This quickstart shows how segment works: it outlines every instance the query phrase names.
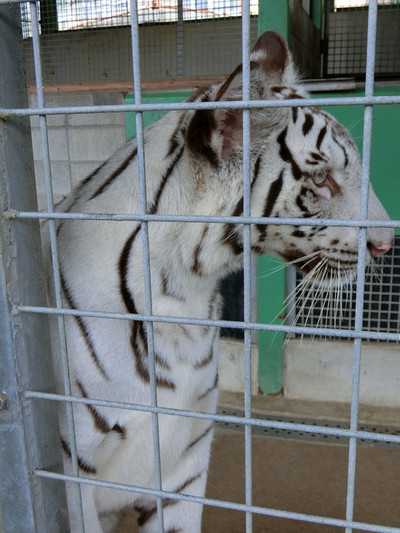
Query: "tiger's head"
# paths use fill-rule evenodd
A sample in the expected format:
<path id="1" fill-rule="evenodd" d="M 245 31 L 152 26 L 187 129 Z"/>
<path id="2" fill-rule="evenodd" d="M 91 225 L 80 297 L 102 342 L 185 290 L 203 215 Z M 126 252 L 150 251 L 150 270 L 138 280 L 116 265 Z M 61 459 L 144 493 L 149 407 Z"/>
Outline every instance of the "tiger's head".
<path id="1" fill-rule="evenodd" d="M 334 219 L 359 219 L 361 200 L 361 162 L 357 147 L 347 130 L 331 115 L 316 107 L 289 107 L 253 108 L 250 113 L 251 157 L 251 217 L 262 217 Z M 353 278 L 357 268 L 359 227 L 331 226 L 316 224 L 310 225 L 255 225 L 252 229 L 251 245 L 256 253 L 271 254 L 291 262 L 314 281 L 323 285 L 341 284 Z M 185 133 L 186 143 L 194 158 L 224 185 L 227 197 L 241 187 L 243 172 L 243 114 L 241 110 L 218 109 L 194 111 Z M 250 57 L 250 93 L 253 100 L 275 100 L 304 98 L 308 95 L 298 81 L 287 44 L 281 36 L 274 32 L 266 32 L 257 40 Z M 239 66 L 223 83 L 199 92 L 193 99 L 199 101 L 234 101 L 242 98 L 242 66 Z M 367 230 L 367 261 L 390 250 L 394 235 L 392 228 L 373 228 Z M 368 219 L 386 221 L 390 218 L 369 185 Z M 238 254 L 241 249 L 241 229 L 239 225 L 225 233 L 225 242 Z M 241 215 L 243 207 L 242 195 L 231 208 L 231 214 Z"/>

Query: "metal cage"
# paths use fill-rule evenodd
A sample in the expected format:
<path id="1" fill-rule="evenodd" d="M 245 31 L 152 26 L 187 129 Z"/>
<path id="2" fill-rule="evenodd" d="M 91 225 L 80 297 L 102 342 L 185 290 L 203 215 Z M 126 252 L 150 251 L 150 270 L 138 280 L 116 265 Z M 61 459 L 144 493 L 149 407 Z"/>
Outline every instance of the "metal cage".
<path id="1" fill-rule="evenodd" d="M 136 104 L 124 105 L 46 107 L 43 90 L 42 55 L 39 35 L 38 4 L 30 1 L 32 45 L 38 106 L 29 108 L 24 94 L 19 15 L 19 1 L 0 0 L 0 45 L 2 66 L 0 80 L 0 148 L 2 217 L 0 279 L 0 344 L 2 356 L 2 369 L 0 375 L 0 416 L 2 435 L 0 470 L 1 487 L 0 530 L 8 532 L 64 532 L 68 530 L 63 487 L 66 482 L 73 483 L 79 498 L 79 486 L 86 483 L 155 496 L 158 501 L 159 531 L 163 532 L 162 503 L 164 499 L 183 499 L 242 512 L 246 514 L 246 532 L 253 532 L 252 517 L 256 513 L 295 521 L 351 531 L 400 532 L 400 527 L 354 521 L 354 505 L 357 453 L 360 442 L 391 443 L 400 447 L 400 436 L 359 426 L 359 391 L 362 344 L 366 340 L 399 341 L 399 334 L 388 331 L 374 331 L 373 320 L 363 324 L 363 309 L 365 298 L 365 247 L 367 226 L 399 226 L 400 220 L 388 222 L 366 221 L 373 106 L 400 103 L 400 96 L 374 97 L 374 60 L 376 41 L 377 1 L 371 0 L 368 9 L 368 39 L 366 53 L 366 95 L 358 97 L 255 102 L 249 99 L 250 8 L 248 0 L 242 2 L 241 35 L 244 79 L 243 102 L 148 104 L 141 103 L 141 70 L 138 35 L 139 14 L 135 1 L 130 4 L 133 67 Z M 189 317 L 176 319 L 152 315 L 149 267 L 146 273 L 147 312 L 145 316 L 91 313 L 99 317 L 143 320 L 147 325 L 150 361 L 155 362 L 152 347 L 152 324 L 156 321 L 228 327 L 243 330 L 244 410 L 239 413 L 221 412 L 215 415 L 199 412 L 162 408 L 156 405 L 155 380 L 151 379 L 152 403 L 148 407 L 72 397 L 69 388 L 66 357 L 64 352 L 65 378 L 65 394 L 56 394 L 53 388 L 46 318 L 48 314 L 57 315 L 61 339 L 65 338 L 63 320 L 66 315 L 88 315 L 87 311 L 62 308 L 54 222 L 56 218 L 91 218 L 102 216 L 111 220 L 140 220 L 145 237 L 151 220 L 191 222 L 240 223 L 244 225 L 244 317 L 242 321 L 207 321 Z M 244 156 L 244 211 L 241 217 L 162 216 L 148 214 L 144 207 L 140 213 L 121 216 L 54 213 L 49 153 L 48 124 L 51 117 L 61 114 L 76 115 L 84 113 L 120 112 L 135 111 L 139 159 L 143 153 L 142 113 L 146 111 L 191 108 L 212 108 L 222 105 L 227 108 L 234 106 L 243 110 Z M 152 414 L 156 436 L 158 416 L 162 414 L 208 419 L 245 428 L 245 502 L 241 503 L 209 498 L 198 498 L 164 491 L 162 487 L 159 452 L 156 439 L 154 449 L 157 484 L 155 489 L 97 481 L 78 474 L 77 456 L 72 452 L 75 475 L 70 476 L 60 473 L 61 450 L 58 443 L 55 407 L 60 401 L 69 406 L 75 403 L 145 411 Z M 250 212 L 250 165 L 249 108 L 265 106 L 350 105 L 364 105 L 362 214 L 360 220 L 283 219 L 253 218 Z M 251 291 L 250 224 L 276 224 L 360 226 L 358 275 L 355 296 L 355 316 L 349 331 L 340 330 L 335 323 L 308 325 L 283 325 L 263 324 L 252 321 L 250 310 Z M 289 334 L 329 335 L 335 338 L 350 337 L 353 342 L 353 379 L 350 423 L 336 427 L 290 420 L 267 419 L 255 415 L 252 408 L 251 379 L 251 331 L 282 331 Z M 253 506 L 252 485 L 252 433 L 256 430 L 296 432 L 344 439 L 348 447 L 348 463 L 346 514 L 342 519 L 301 513 L 288 509 Z M 54 309 L 45 304 L 41 264 L 38 220 L 49 225 L 58 302 Z M 39 213 L 36 205 L 28 117 L 38 117 L 45 176 L 47 209 Z M 144 191 L 146 177 L 142 165 L 140 173 L 141 186 Z M 148 249 L 144 246 L 144 261 L 148 264 Z M 73 430 L 70 408 L 71 435 Z"/>

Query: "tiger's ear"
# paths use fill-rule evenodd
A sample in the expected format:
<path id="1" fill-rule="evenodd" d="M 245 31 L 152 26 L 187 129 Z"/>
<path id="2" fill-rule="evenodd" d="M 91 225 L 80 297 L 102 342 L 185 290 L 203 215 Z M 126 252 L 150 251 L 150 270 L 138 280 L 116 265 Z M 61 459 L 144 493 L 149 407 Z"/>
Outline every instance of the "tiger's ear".
<path id="1" fill-rule="evenodd" d="M 269 31 L 260 36 L 254 46 L 250 55 L 250 99 L 266 99 L 272 96 L 271 89 L 278 86 L 291 86 L 297 83 L 296 77 L 290 51 L 286 42 L 277 32 Z M 242 70 L 242 65 L 239 65 L 220 87 L 215 97 L 215 100 L 238 100 L 242 98 L 242 85 L 243 81 Z"/>
<path id="2" fill-rule="evenodd" d="M 267 81 L 266 86 L 271 87 L 275 85 L 286 86 L 290 86 L 296 84 L 296 79 L 295 72 L 290 52 L 287 43 L 284 38 L 277 33 L 272 31 L 268 31 L 261 35 L 254 46 L 250 56 L 251 67 L 255 65 L 265 74 Z"/>
<path id="3" fill-rule="evenodd" d="M 219 165 L 220 160 L 230 156 L 242 146 L 242 110 L 196 110 L 189 125 L 186 138 L 192 150 L 196 155 L 200 155 L 215 167 Z M 278 33 L 270 31 L 260 36 L 253 48 L 250 57 L 250 99 L 256 99 L 282 98 L 275 90 L 297 83 L 290 52 L 286 42 Z M 243 68 L 240 64 L 223 83 L 214 87 L 209 91 L 203 93 L 202 100 L 221 101 L 242 100 L 243 76 Z M 277 121 L 277 115 L 285 114 L 286 110 L 274 110 L 270 109 L 265 111 L 264 115 L 268 115 L 269 119 L 263 122 L 264 132 Z"/>

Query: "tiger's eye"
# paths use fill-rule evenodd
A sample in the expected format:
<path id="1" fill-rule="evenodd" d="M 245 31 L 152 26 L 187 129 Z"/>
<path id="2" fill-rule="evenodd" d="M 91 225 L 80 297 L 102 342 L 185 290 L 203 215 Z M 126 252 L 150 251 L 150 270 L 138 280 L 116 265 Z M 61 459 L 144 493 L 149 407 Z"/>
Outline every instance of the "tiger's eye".
<path id="1" fill-rule="evenodd" d="M 316 185 L 322 185 L 323 183 L 326 179 L 327 174 L 326 171 L 320 171 L 313 176 L 313 180 Z"/>

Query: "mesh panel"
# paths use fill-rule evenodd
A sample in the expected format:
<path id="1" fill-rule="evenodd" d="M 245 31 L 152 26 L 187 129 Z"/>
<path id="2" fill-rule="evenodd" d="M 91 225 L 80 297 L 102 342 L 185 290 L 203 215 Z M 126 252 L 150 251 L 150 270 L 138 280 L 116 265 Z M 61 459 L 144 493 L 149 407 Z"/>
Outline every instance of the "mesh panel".
<path id="1" fill-rule="evenodd" d="M 325 67 L 325 76 L 341 76 L 345 75 L 360 76 L 365 75 L 366 46 L 367 38 L 368 0 L 329 0 L 328 3 L 326 27 L 328 52 Z M 400 46 L 400 3 L 396 0 L 380 0 L 378 8 L 376 51 L 376 61 L 375 72 L 377 76 L 391 76 L 400 74 L 400 56 L 399 52 Z"/>
<path id="2" fill-rule="evenodd" d="M 143 0 L 138 2 L 138 14 L 140 27 L 139 36 L 143 80 L 165 80 L 183 77 L 209 77 L 227 74 L 236 66 L 237 59 L 240 55 L 241 29 L 241 0 L 189 0 L 177 1 Z M 111 2 L 104 0 L 48 0 L 40 2 L 41 18 L 40 29 L 44 82 L 50 84 L 131 81 L 132 77 L 132 62 L 130 28 L 130 2 L 126 0 Z M 28 84 L 34 82 L 30 13 L 29 4 L 21 4 L 21 10 L 25 43 L 25 55 Z M 252 39 L 257 37 L 257 20 L 252 19 Z M 251 15 L 258 15 L 258 2 L 252 0 Z"/>

